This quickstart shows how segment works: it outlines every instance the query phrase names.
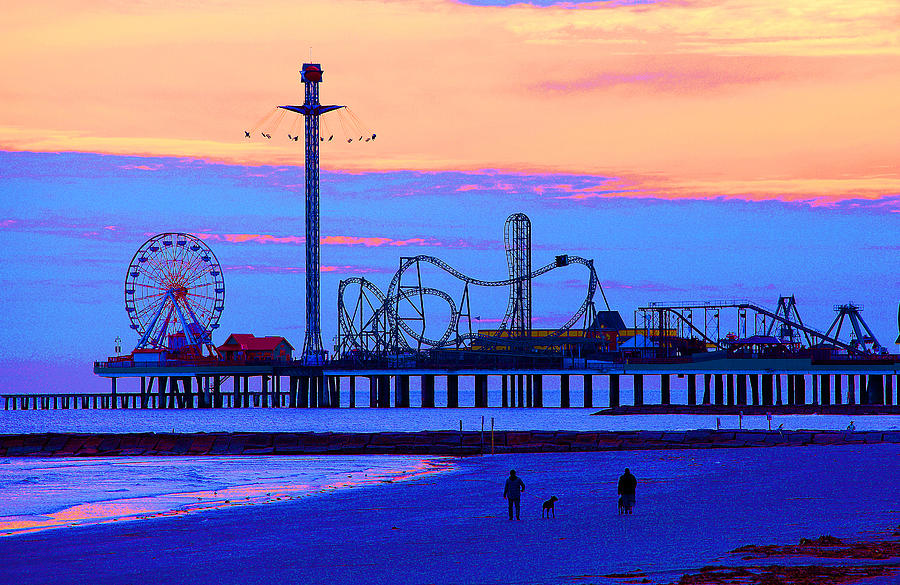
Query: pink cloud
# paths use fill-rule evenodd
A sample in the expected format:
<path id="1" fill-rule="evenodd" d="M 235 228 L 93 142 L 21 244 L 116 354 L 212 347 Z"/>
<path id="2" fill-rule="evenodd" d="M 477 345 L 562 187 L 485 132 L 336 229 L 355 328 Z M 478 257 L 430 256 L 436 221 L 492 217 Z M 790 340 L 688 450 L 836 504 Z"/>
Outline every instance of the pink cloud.
<path id="1" fill-rule="evenodd" d="M 156 171 L 163 169 L 163 164 L 155 164 L 123 165 L 122 164 L 119 168 L 126 170 L 133 170 Z"/>
<path id="2" fill-rule="evenodd" d="M 266 243 L 285 244 L 301 244 L 305 242 L 305 238 L 298 236 L 289 236 L 279 237 L 266 234 L 210 234 L 196 234 L 201 240 L 218 241 L 233 243 L 239 243 L 250 242 L 266 244 Z"/>
<path id="3" fill-rule="evenodd" d="M 395 242 L 392 238 L 380 237 L 365 237 L 343 236 L 327 236 L 320 239 L 322 244 L 331 245 L 362 245 L 368 247 L 378 247 Z"/>
<path id="4" fill-rule="evenodd" d="M 417 245 L 422 246 L 438 246 L 442 245 L 438 242 L 433 240 L 428 240 L 421 238 L 410 238 L 412 239 L 393 241 L 388 244 L 391 246 L 413 246 Z"/>
<path id="5" fill-rule="evenodd" d="M 258 265 L 245 264 L 243 265 L 232 265 L 224 266 L 223 269 L 226 273 L 237 273 L 250 274 L 254 273 L 263 274 L 301 274 L 306 272 L 303 266 Z M 325 273 L 352 274 L 362 274 L 377 273 L 382 274 L 391 273 L 391 271 L 383 268 L 362 266 L 346 265 L 324 265 L 320 267 L 320 272 Z"/>
<path id="6" fill-rule="evenodd" d="M 333 236 L 325 236 L 320 239 L 321 245 L 352 246 L 378 247 L 385 246 L 442 246 L 446 244 L 432 238 L 412 238 L 401 240 L 385 237 L 369 237 L 337 235 Z M 297 245 L 305 243 L 305 237 L 299 236 L 275 236 L 268 234 L 223 234 L 201 233 L 196 236 L 204 241 L 217 241 L 231 243 L 287 244 Z M 454 243 L 453 247 L 469 247 L 461 240 Z"/>

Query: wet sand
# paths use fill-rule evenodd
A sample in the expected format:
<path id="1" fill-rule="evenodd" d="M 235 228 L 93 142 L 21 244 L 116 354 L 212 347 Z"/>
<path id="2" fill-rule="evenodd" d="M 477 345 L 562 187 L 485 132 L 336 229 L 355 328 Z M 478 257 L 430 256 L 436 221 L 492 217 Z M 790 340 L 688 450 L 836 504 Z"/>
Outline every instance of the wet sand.
<path id="1" fill-rule="evenodd" d="M 900 474 L 900 445 L 861 445 L 849 446 L 547 454 L 512 454 L 459 459 L 457 470 L 389 484 L 345 489 L 299 500 L 213 511 L 205 514 L 48 531 L 0 539 L 0 582 L 7 583 L 285 583 L 622 583 L 631 582 L 672 583 L 706 565 L 758 565 L 763 561 L 728 552 L 748 544 L 796 545 L 801 538 L 828 534 L 847 540 L 863 540 L 900 523 L 900 505 L 896 500 L 896 481 Z M 633 516 L 618 516 L 615 505 L 615 481 L 626 465 L 639 477 L 638 502 Z M 521 521 L 508 521 L 501 488 L 509 469 L 515 468 L 526 483 Z M 556 519 L 541 519 L 540 503 L 554 494 L 559 498 Z M 779 558 L 765 562 L 796 565 L 801 561 Z M 896 583 L 896 576 L 868 582 Z M 896 563 L 898 558 L 869 562 Z M 640 576 L 634 580 L 612 574 Z"/>

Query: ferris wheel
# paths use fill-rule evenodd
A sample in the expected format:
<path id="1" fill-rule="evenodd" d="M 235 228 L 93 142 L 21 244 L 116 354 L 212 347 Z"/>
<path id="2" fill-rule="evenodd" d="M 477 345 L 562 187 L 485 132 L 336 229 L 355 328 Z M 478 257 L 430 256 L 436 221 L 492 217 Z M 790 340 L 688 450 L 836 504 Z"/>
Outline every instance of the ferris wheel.
<path id="1" fill-rule="evenodd" d="M 202 353 L 203 347 L 208 347 L 213 354 L 211 332 L 215 330 L 224 307 L 225 286 L 221 268 L 213 252 L 204 242 L 189 234 L 179 233 L 163 233 L 152 237 L 138 249 L 131 261 L 125 279 L 125 307 L 131 321 L 131 326 L 141 337 L 135 349 L 150 348 Z"/>

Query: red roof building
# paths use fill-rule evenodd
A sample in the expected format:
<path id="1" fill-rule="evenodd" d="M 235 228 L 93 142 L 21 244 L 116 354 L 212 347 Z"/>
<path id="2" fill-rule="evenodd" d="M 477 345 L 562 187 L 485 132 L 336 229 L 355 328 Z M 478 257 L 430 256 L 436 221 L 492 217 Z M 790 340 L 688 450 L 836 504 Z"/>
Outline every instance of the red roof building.
<path id="1" fill-rule="evenodd" d="M 223 344 L 217 348 L 219 355 L 227 361 L 288 361 L 292 359 L 293 346 L 283 337 L 275 336 L 257 337 L 251 334 L 231 334 Z"/>

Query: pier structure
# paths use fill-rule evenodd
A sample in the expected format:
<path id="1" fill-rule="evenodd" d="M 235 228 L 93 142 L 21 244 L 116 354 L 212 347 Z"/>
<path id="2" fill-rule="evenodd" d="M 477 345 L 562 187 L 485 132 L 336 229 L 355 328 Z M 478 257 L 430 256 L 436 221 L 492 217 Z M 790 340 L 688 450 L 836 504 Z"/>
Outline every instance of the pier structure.
<path id="1" fill-rule="evenodd" d="M 95 362 L 95 373 L 111 379 L 111 392 L 103 394 L 7 394 L 0 398 L 5 409 L 182 408 L 280 408 L 339 407 L 406 408 L 418 403 L 422 407 L 537 408 L 548 407 L 621 408 L 631 412 L 775 412 L 853 412 L 864 406 L 867 412 L 900 412 L 900 385 L 897 362 L 893 358 L 846 363 L 816 364 L 807 359 L 724 359 L 675 364 L 602 364 L 570 359 L 505 367 L 501 364 L 473 367 L 421 366 L 364 368 L 335 364 L 321 368 L 304 366 L 300 360 L 279 363 L 142 366 L 123 367 L 122 362 Z M 139 382 L 139 391 L 120 392 L 119 383 L 124 379 Z M 559 388 L 558 400 L 545 401 L 545 385 L 551 383 Z M 645 398 L 645 387 L 659 388 L 658 400 L 652 403 Z M 465 402 L 460 399 L 461 384 L 472 398 Z M 580 398 L 571 389 L 581 385 Z M 419 393 L 418 400 L 412 400 L 413 387 Z"/>

